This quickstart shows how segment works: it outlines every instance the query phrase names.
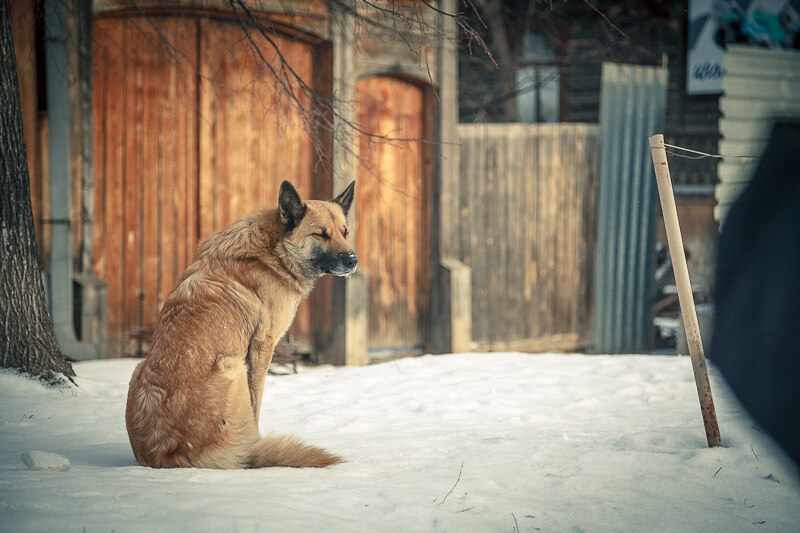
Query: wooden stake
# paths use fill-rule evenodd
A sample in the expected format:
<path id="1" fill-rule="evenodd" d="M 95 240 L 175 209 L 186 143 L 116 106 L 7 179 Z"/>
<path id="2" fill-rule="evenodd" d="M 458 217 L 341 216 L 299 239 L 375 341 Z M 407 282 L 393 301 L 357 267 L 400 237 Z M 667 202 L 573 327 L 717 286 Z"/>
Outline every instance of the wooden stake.
<path id="1" fill-rule="evenodd" d="M 665 226 L 684 325 L 694 373 L 708 445 L 710 447 L 722 446 L 705 359 L 689 277 L 668 165 L 663 134 L 657 134 L 649 137 L 650 145 Z"/>

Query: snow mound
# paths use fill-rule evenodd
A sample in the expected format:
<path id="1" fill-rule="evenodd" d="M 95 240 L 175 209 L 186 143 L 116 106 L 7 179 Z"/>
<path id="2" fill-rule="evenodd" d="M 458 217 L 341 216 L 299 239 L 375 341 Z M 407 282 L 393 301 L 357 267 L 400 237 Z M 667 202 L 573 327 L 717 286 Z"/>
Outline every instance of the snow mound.
<path id="1" fill-rule="evenodd" d="M 42 471 L 48 471 L 65 472 L 69 470 L 71 465 L 69 459 L 63 455 L 37 450 L 32 450 L 21 454 L 20 458 L 29 470 Z"/>

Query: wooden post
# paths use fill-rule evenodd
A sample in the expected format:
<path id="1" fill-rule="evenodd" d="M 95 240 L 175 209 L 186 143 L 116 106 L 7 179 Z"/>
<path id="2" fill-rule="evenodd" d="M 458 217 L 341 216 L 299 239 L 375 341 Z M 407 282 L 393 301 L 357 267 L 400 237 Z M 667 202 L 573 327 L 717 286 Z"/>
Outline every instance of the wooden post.
<path id="1" fill-rule="evenodd" d="M 439 329 L 436 340 L 436 349 L 441 352 L 462 353 L 470 351 L 472 339 L 471 268 L 458 260 L 446 258 L 441 261 L 439 277 L 442 297 L 441 316 L 439 320 Z"/>
<path id="2" fill-rule="evenodd" d="M 663 134 L 657 134 L 649 137 L 650 145 L 665 226 L 679 298 L 693 369 L 709 448 L 722 446 L 705 359 L 689 277 L 668 165 Z"/>
<path id="3" fill-rule="evenodd" d="M 333 278 L 333 300 L 338 307 L 332 326 L 332 334 L 329 342 L 318 343 L 325 362 L 336 365 L 361 366 L 368 364 L 367 352 L 368 334 L 368 278 L 363 269 L 360 269 L 348 279 L 337 277 Z"/>

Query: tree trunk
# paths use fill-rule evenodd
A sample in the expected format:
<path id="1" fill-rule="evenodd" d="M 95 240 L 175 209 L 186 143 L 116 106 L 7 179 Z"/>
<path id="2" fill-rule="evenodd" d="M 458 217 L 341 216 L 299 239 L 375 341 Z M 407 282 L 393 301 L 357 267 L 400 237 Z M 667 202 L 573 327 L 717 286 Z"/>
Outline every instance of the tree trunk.
<path id="1" fill-rule="evenodd" d="M 9 0 L 0 0 L 0 154 L 0 221 L 0 324 L 3 329 L 0 339 L 0 366 L 18 369 L 51 382 L 61 381 L 56 374 L 75 375 L 71 364 L 64 358 L 58 346 L 46 304 L 35 234 L 30 193 L 30 184 L 25 149 L 9 4 Z"/>
<path id="2" fill-rule="evenodd" d="M 519 117 L 516 102 L 516 80 L 517 62 L 513 46 L 510 40 L 504 15 L 504 3 L 496 0 L 478 0 L 477 4 L 481 10 L 491 35 L 491 45 L 499 73 L 501 94 L 505 97 L 502 104 L 506 122 L 519 122 Z"/>

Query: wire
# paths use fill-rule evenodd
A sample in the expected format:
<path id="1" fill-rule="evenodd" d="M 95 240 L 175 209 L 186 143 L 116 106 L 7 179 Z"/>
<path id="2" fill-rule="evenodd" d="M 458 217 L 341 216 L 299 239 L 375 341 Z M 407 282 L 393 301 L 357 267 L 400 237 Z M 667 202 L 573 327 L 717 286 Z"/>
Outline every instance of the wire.
<path id="1" fill-rule="evenodd" d="M 680 154 L 671 151 L 667 151 L 668 154 L 676 157 L 680 157 L 694 160 L 706 158 L 731 158 L 754 159 L 760 159 L 760 156 L 740 155 L 728 155 L 712 154 L 665 143 L 662 146 L 690 153 L 697 154 L 696 156 L 692 156 Z M 660 146 L 654 146 L 654 148 L 659 148 Z"/>

